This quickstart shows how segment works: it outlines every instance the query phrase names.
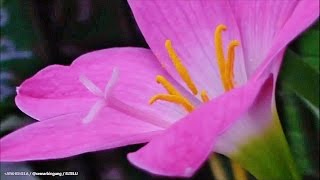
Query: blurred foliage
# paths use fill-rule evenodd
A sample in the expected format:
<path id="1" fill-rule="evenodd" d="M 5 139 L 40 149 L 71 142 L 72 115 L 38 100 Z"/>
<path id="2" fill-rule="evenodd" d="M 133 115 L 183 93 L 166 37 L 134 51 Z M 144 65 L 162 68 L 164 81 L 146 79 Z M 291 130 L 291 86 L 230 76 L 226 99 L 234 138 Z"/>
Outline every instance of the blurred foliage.
<path id="1" fill-rule="evenodd" d="M 316 24 L 298 37 L 289 47 L 286 53 L 285 57 L 278 80 L 277 97 L 277 107 L 283 126 L 286 135 L 294 157 L 300 170 L 305 177 L 305 179 L 319 179 L 319 129 L 320 125 L 319 114 L 319 63 L 320 59 L 319 52 L 319 21 Z"/>
<path id="2" fill-rule="evenodd" d="M 38 0 L 21 1 L 17 0 L 1 0 L 1 54 L 9 53 L 8 58 L 0 61 L 0 73 L 1 97 L 0 101 L 1 137 L 11 131 L 31 122 L 29 118 L 22 114 L 14 105 L 14 95 L 15 87 L 43 67 L 50 64 L 69 64 L 80 55 L 93 50 L 119 46 L 147 46 L 134 20 L 129 7 L 125 0 L 71 0 L 67 1 L 61 0 L 46 1 Z M 319 114 L 319 23 L 316 24 L 294 41 L 289 47 L 284 60 L 278 81 L 276 94 L 278 111 L 287 138 L 293 154 L 300 170 L 307 179 L 319 179 L 319 129 L 320 125 Z M 142 145 L 136 145 L 93 153 L 89 153 L 65 159 L 24 163 L 1 164 L 12 171 L 28 165 L 35 171 L 79 171 L 80 175 L 75 179 L 169 179 L 150 175 L 135 168 L 126 160 L 126 154 L 138 149 Z M 209 166 L 206 164 L 192 179 L 206 180 L 212 178 Z M 220 156 L 230 179 L 230 167 L 228 158 Z M 38 177 L 44 179 L 55 179 L 58 177 Z"/>
<path id="3" fill-rule="evenodd" d="M 34 54 L 38 46 L 36 44 L 39 40 L 40 36 L 37 35 L 37 30 L 33 28 L 32 24 L 30 23 L 30 19 L 26 17 L 24 13 L 25 9 L 20 5 L 18 0 L 13 0 L 11 1 L 2 1 L 1 12 L 1 52 L 0 71 L 1 89 L 0 110 L 0 119 L 3 119 L 5 115 L 9 112 L 16 110 L 13 99 L 13 95 L 15 91 L 15 86 L 19 85 L 25 78 L 33 74 L 42 67 L 43 61 Z M 22 9 L 17 12 L 17 8 Z M 17 26 L 19 28 L 17 31 Z"/>
<path id="4" fill-rule="evenodd" d="M 286 53 L 285 59 L 282 66 L 281 73 L 279 79 L 282 84 L 286 89 L 294 92 L 302 98 L 306 99 L 309 102 L 315 107 L 319 107 L 319 84 L 316 82 L 319 82 L 319 72 L 313 69 L 310 65 L 305 62 L 306 61 L 303 56 L 300 56 L 291 50 L 289 48 Z"/>

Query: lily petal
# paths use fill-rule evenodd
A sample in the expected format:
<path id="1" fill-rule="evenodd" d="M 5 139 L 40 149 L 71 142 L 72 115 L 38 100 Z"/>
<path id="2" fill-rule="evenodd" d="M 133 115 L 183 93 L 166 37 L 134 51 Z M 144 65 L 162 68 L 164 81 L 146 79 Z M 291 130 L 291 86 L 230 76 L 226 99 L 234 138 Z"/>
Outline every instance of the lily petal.
<path id="1" fill-rule="evenodd" d="M 263 64 L 261 63 L 268 64 L 271 63 L 264 60 L 274 60 L 274 58 L 281 51 L 299 34 L 317 19 L 319 15 L 319 1 L 315 0 L 307 1 L 309 0 L 294 0 L 272 1 L 240 1 L 230 1 L 231 6 L 241 34 L 241 40 L 244 52 L 246 70 L 249 77 L 262 70 L 262 66 L 257 70 L 258 67 Z"/>
<path id="2" fill-rule="evenodd" d="M 261 89 L 258 96 L 256 97 L 254 103 L 250 107 L 246 113 L 241 116 L 238 120 L 234 122 L 220 133 L 217 139 L 215 151 L 221 154 L 223 154 L 229 157 L 232 154 L 238 150 L 240 146 L 244 145 L 251 138 L 262 134 L 268 127 L 272 125 L 272 112 L 274 108 L 275 110 L 274 103 L 275 105 L 274 99 L 274 95 L 275 81 L 270 81 L 265 83 Z"/>
<path id="3" fill-rule="evenodd" d="M 73 113 L 88 113 L 92 106 L 101 98 L 88 90 L 80 80 L 80 77 L 84 76 L 99 88 L 103 92 L 108 82 L 114 68 L 118 69 L 120 74 L 113 91 L 111 92 L 112 96 L 126 103 L 127 107 L 134 107 L 135 109 L 123 109 L 123 105 L 121 111 L 133 111 L 136 109 L 142 111 L 145 117 L 152 115 L 165 121 L 172 122 L 180 118 L 185 115 L 184 109 L 171 103 L 162 102 L 156 103 L 151 107 L 148 103 L 149 99 L 154 95 L 158 93 L 164 93 L 165 91 L 161 86 L 156 83 L 155 78 L 157 74 L 165 75 L 176 86 L 177 83 L 167 75 L 155 58 L 151 51 L 143 48 L 111 48 L 113 49 L 100 50 L 89 53 L 77 58 L 71 66 L 52 65 L 42 70 L 32 77 L 24 82 L 17 90 L 16 103 L 19 108 L 27 114 L 38 120 L 42 120 Z"/>
<path id="4" fill-rule="evenodd" d="M 93 122 L 86 124 L 80 120 L 86 115 L 83 113 L 74 113 L 35 123 L 18 130 L 6 136 L 0 140 L 1 146 L 1 150 L 0 157 L 1 161 L 22 161 L 31 160 L 52 159 L 68 157 L 82 153 L 95 151 L 123 146 L 131 144 L 142 143 L 149 141 L 153 137 L 160 133 L 162 129 L 156 126 L 147 123 L 110 108 L 105 107 L 100 113 Z"/>
<path id="5" fill-rule="evenodd" d="M 128 159 L 135 165 L 143 169 L 155 174 L 171 176 L 191 177 L 194 173 L 207 158 L 212 151 L 218 136 L 237 120 L 254 105 L 261 95 L 265 93 L 260 94 L 264 88 L 268 87 L 273 84 L 273 78 L 271 77 L 254 82 L 250 82 L 245 86 L 233 90 L 216 98 L 200 107 L 190 114 L 176 123 L 163 133 L 162 135 L 151 140 L 147 145 L 136 152 L 128 154 Z"/>
<path id="6" fill-rule="evenodd" d="M 236 24 L 233 18 L 231 9 L 227 1 L 192 1 L 178 0 L 172 1 L 154 0 L 150 1 L 136 0 L 128 0 L 129 4 L 133 12 L 135 19 L 147 42 L 153 52 L 166 69 L 180 84 L 185 85 L 177 73 L 168 55 L 164 42 L 168 39 L 172 41 L 172 45 L 188 70 L 196 85 L 200 90 L 207 90 L 209 97 L 214 97 L 224 92 L 221 81 L 215 53 L 214 38 L 214 31 L 219 24 L 225 24 L 229 29 L 223 33 L 223 39 L 225 51 L 228 43 L 232 40 L 241 38 Z M 241 49 L 236 49 L 235 76 L 237 84 L 242 85 L 247 79 L 245 72 L 243 58 Z"/>
<path id="7" fill-rule="evenodd" d="M 247 170 L 258 179 L 301 179 L 297 170 L 284 135 L 280 122 L 278 118 L 275 104 L 275 90 L 276 82 L 274 82 L 264 86 L 260 93 L 259 98 L 257 98 L 255 104 L 251 106 L 247 112 L 227 129 L 223 133 L 218 136 L 215 146 L 215 151 L 226 156 L 240 164 L 244 168 Z M 278 54 L 274 62 L 278 64 L 273 64 L 274 67 L 278 67 L 284 54 L 283 51 Z"/>
<path id="8" fill-rule="evenodd" d="M 319 0 L 299 0 L 294 4 L 296 5 L 291 15 L 287 17 L 286 21 L 281 27 L 275 35 L 277 35 L 273 39 L 273 41 L 265 57 L 262 62 L 263 62 L 256 70 L 254 74 L 255 79 L 260 77 L 258 76 L 264 73 L 267 74 L 271 72 L 277 75 L 281 65 L 282 59 L 280 59 L 280 62 L 274 62 L 278 60 L 275 57 L 283 52 L 286 46 L 295 38 L 302 32 L 312 24 L 319 16 Z M 289 1 L 289 5 L 290 4 L 295 1 Z M 282 6 L 282 0 L 281 3 Z"/>
<path id="9" fill-rule="evenodd" d="M 246 69 L 248 76 L 251 76 L 267 55 L 275 39 L 275 37 L 291 15 L 296 7 L 300 0 L 288 0 L 278 1 L 266 0 L 260 1 L 232 0 L 230 3 L 241 34 L 241 40 L 244 52 L 245 63 Z"/>

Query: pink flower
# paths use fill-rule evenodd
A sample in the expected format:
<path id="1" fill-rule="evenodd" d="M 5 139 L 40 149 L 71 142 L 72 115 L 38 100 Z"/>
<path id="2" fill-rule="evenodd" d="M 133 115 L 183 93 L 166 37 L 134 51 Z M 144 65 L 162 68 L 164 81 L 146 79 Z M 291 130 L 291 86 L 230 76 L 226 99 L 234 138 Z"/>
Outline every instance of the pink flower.
<path id="1" fill-rule="evenodd" d="M 180 0 L 165 1 L 159 0 L 145 1 L 129 0 L 135 18 L 151 49 L 135 48 L 114 48 L 92 52 L 79 57 L 70 66 L 52 65 L 42 70 L 26 81 L 17 89 L 16 104 L 23 112 L 40 121 L 15 131 L 1 139 L 1 161 L 20 161 L 62 158 L 88 152 L 118 147 L 132 144 L 150 142 L 138 151 L 128 155 L 129 160 L 137 166 L 155 174 L 190 177 L 201 165 L 212 151 L 219 152 L 231 157 L 252 138 L 258 136 L 274 124 L 272 113 L 274 106 L 273 98 L 275 81 L 286 45 L 313 22 L 319 15 L 319 0 L 258 1 L 234 0 L 235 1 L 209 0 L 190 1 Z"/>

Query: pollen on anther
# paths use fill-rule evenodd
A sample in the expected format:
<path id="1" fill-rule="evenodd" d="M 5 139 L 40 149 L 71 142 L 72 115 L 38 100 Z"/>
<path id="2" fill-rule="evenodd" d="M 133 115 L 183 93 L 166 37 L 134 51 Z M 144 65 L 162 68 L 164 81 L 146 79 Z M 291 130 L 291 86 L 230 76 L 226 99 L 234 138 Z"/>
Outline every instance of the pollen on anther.
<path id="1" fill-rule="evenodd" d="M 226 63 L 226 71 L 225 69 L 226 74 L 228 87 L 227 90 L 230 90 L 234 88 L 234 69 L 235 51 L 235 47 L 239 46 L 240 42 L 236 40 L 234 40 L 230 42 L 228 48 L 228 55 Z"/>
<path id="2" fill-rule="evenodd" d="M 222 83 L 225 90 L 226 91 L 228 91 L 234 88 L 234 69 L 235 51 L 235 47 L 239 45 L 239 41 L 235 40 L 231 41 L 229 44 L 228 49 L 227 58 L 225 58 L 223 49 L 222 36 L 222 31 L 224 31 L 228 28 L 224 25 L 221 24 L 217 26 L 217 27 L 214 34 L 214 41 L 216 53 L 217 62 L 219 69 Z"/>
<path id="3" fill-rule="evenodd" d="M 209 100 L 209 98 L 206 91 L 204 90 L 202 91 L 201 92 L 201 98 L 203 102 L 208 102 Z"/>
<path id="4" fill-rule="evenodd" d="M 175 68 L 180 76 L 194 95 L 197 95 L 198 91 L 195 84 L 194 83 L 186 67 L 183 65 L 181 60 L 174 49 L 170 40 L 166 40 L 165 45 L 166 48 L 169 56 Z"/>
<path id="5" fill-rule="evenodd" d="M 149 100 L 149 104 L 153 104 L 155 101 L 159 100 L 171 102 L 173 103 L 182 105 L 188 112 L 191 112 L 194 108 L 192 104 L 185 98 L 177 95 L 163 94 L 158 94 L 154 96 Z"/>
<path id="6" fill-rule="evenodd" d="M 174 87 L 164 76 L 158 75 L 157 74 L 156 81 L 156 82 L 160 84 L 166 89 L 169 94 L 173 95 L 177 95 L 181 96 L 181 95 Z"/>

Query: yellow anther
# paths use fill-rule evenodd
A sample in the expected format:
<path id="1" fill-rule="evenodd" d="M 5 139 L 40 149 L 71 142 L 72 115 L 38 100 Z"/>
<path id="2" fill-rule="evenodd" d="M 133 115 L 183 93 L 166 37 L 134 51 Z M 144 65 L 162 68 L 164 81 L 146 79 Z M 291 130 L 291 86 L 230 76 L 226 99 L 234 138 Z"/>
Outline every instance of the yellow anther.
<path id="1" fill-rule="evenodd" d="M 216 53 L 217 62 L 219 69 L 222 82 L 225 90 L 228 89 L 228 82 L 225 71 L 225 61 L 223 47 L 222 35 L 222 31 L 224 31 L 228 28 L 224 25 L 220 24 L 221 25 L 218 25 L 215 31 L 214 36 L 214 41 Z"/>
<path id="2" fill-rule="evenodd" d="M 170 40 L 166 40 L 165 45 L 166 48 L 168 52 L 169 56 L 173 63 L 176 69 L 180 76 L 195 96 L 198 92 L 198 91 L 188 72 L 188 71 L 184 65 L 183 65 L 181 60 L 175 51 L 172 46 L 172 44 Z"/>
<path id="3" fill-rule="evenodd" d="M 153 104 L 155 101 L 160 100 L 166 101 L 174 103 L 181 105 L 189 112 L 191 112 L 194 108 L 194 107 L 187 99 L 180 96 L 174 95 L 162 94 L 158 94 L 154 96 L 150 99 L 149 104 Z"/>
<path id="4" fill-rule="evenodd" d="M 216 53 L 217 62 L 219 67 L 220 71 L 222 70 L 223 72 L 224 68 L 224 57 L 223 46 L 222 35 L 222 31 L 224 31 L 228 28 L 224 25 L 220 24 L 221 25 L 218 25 L 215 31 L 214 38 Z"/>
<path id="5" fill-rule="evenodd" d="M 235 47 L 240 45 L 239 41 L 235 40 L 234 40 L 232 41 L 231 41 L 228 47 L 228 56 L 226 64 L 226 71 L 225 69 L 226 76 L 228 79 L 228 89 L 226 90 L 230 90 L 234 88 L 234 69 L 235 51 Z"/>
<path id="6" fill-rule="evenodd" d="M 201 92 L 201 98 L 203 102 L 208 102 L 209 100 L 209 98 L 206 91 L 204 90 L 202 91 Z"/>
<path id="7" fill-rule="evenodd" d="M 182 96 L 180 92 L 174 88 L 174 86 L 164 77 L 160 75 L 157 75 L 156 80 L 156 82 L 160 84 L 167 90 L 169 94 L 174 95 Z"/>

